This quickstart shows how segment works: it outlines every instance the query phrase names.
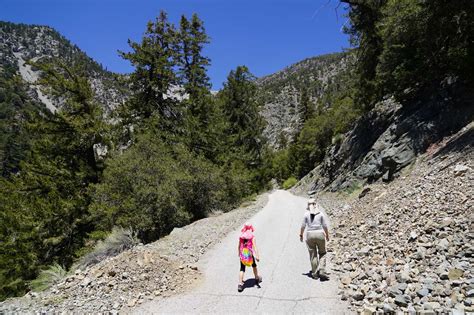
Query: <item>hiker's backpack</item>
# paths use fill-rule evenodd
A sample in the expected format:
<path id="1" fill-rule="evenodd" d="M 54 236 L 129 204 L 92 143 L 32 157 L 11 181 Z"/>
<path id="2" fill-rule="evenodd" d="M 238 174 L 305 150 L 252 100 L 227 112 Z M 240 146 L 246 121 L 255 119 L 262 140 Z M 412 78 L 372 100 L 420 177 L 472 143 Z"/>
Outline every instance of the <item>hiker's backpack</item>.
<path id="1" fill-rule="evenodd" d="M 253 262 L 253 239 L 245 239 L 241 238 L 240 241 L 240 259 L 243 265 L 248 266 L 252 266 Z"/>

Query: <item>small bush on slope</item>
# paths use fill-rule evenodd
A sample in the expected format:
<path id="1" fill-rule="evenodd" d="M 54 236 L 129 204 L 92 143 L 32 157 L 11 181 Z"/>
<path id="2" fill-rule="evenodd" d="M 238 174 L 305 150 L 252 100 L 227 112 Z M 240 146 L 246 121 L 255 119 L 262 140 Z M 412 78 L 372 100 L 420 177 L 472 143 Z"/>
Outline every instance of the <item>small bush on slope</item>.
<path id="1" fill-rule="evenodd" d="M 295 177 L 291 177 L 286 180 L 285 181 L 282 186 L 284 189 L 288 189 L 292 187 L 297 183 L 297 179 Z"/>
<path id="2" fill-rule="evenodd" d="M 89 266 L 93 265 L 101 261 L 106 258 L 115 256 L 126 250 L 131 248 L 139 243 L 136 233 L 130 228 L 127 229 L 119 227 L 114 227 L 112 231 L 105 240 L 98 242 L 93 251 L 81 258 L 77 265 L 74 269 L 84 269 Z"/>
<path id="3" fill-rule="evenodd" d="M 47 289 L 53 285 L 58 283 L 67 275 L 67 271 L 63 267 L 56 263 L 48 267 L 48 269 L 41 271 L 38 277 L 34 280 L 30 282 L 31 288 L 35 291 L 41 291 Z"/>

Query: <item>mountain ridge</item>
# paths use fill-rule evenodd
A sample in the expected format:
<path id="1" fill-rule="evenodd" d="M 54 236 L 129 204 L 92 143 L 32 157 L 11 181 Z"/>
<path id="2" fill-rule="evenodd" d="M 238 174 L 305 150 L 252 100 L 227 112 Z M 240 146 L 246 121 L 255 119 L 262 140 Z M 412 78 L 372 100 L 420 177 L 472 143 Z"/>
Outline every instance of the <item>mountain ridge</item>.
<path id="1" fill-rule="evenodd" d="M 128 92 L 126 88 L 120 80 L 121 75 L 105 70 L 102 65 L 91 58 L 76 45 L 71 42 L 52 27 L 43 25 L 18 24 L 4 21 L 0 21 L 0 65 L 4 67 L 11 67 L 15 68 L 25 81 L 30 84 L 31 90 L 31 95 L 35 98 L 46 102 L 49 109 L 60 107 L 62 103 L 58 100 L 54 100 L 42 94 L 39 87 L 33 85 L 40 76 L 38 72 L 30 66 L 24 63 L 28 61 L 41 61 L 53 58 L 58 58 L 62 60 L 66 63 L 77 62 L 82 62 L 89 77 L 94 93 L 96 99 L 102 106 L 106 115 L 110 115 L 112 111 L 126 99 Z"/>

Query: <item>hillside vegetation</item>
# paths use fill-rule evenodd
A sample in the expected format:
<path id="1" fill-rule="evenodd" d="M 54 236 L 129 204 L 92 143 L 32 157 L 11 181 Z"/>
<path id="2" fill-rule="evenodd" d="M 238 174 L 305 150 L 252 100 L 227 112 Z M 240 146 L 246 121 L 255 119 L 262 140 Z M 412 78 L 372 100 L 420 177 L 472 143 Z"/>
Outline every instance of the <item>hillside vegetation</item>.
<path id="1" fill-rule="evenodd" d="M 474 3 L 467 1 L 362 1 L 341 1 L 348 4 L 349 25 L 345 31 L 351 36 L 352 50 L 354 61 L 348 68 L 337 75 L 338 83 L 324 94 L 322 104 L 309 106 L 316 109 L 307 116 L 299 115 L 302 125 L 289 141 L 281 136 L 283 149 L 277 152 L 273 161 L 276 178 L 281 182 L 292 176 L 302 178 L 318 166 L 314 173 L 321 173 L 325 179 L 314 184 L 314 188 L 326 188 L 337 179 L 334 190 L 352 183 L 343 178 L 365 162 L 365 166 L 354 174 L 360 180 L 372 182 L 388 172 L 388 178 L 412 161 L 416 155 L 422 153 L 429 145 L 457 131 L 473 119 L 472 93 L 473 83 L 472 77 L 474 45 L 473 30 L 474 24 L 468 17 L 474 13 Z"/>
<path id="2" fill-rule="evenodd" d="M 129 41 L 130 51 L 119 54 L 135 68 L 126 78 L 108 73 L 49 27 L 19 25 L 1 22 L 0 27 L 0 156 L 1 160 L 0 197 L 0 299 L 23 294 L 38 282 L 52 284 L 79 265 L 91 265 L 83 259 L 101 256 L 93 249 L 115 254 L 139 242 L 148 243 L 163 237 L 173 230 L 216 212 L 230 210 L 244 200 L 268 188 L 272 177 L 288 188 L 301 179 L 295 190 L 355 190 L 363 184 L 383 180 L 388 182 L 432 144 L 456 132 L 473 119 L 474 27 L 474 1 L 344 0 L 348 7 L 348 29 L 353 47 L 349 52 L 307 59 L 275 74 L 257 80 L 244 65 L 230 72 L 222 90 L 215 95 L 211 92 L 207 69 L 211 62 L 202 52 L 209 41 L 202 22 L 197 15 L 181 18 L 179 25 L 172 25 L 164 12 L 148 23 L 141 41 Z M 117 244 L 116 239 L 125 239 L 127 244 L 107 251 L 102 244 Z"/>
<path id="3" fill-rule="evenodd" d="M 271 178 L 265 162 L 266 148 L 262 135 L 263 125 L 256 96 L 255 79 L 244 65 L 230 72 L 227 82 L 217 96 L 211 95 L 207 68 L 210 60 L 201 53 L 208 40 L 202 21 L 195 14 L 190 18 L 182 17 L 179 26 L 172 25 L 163 11 L 155 21 L 148 23 L 141 42 L 129 42 L 132 51 L 120 54 L 136 68 L 128 78 L 120 78 L 129 89 L 126 100 L 116 105 L 112 118 L 107 112 L 112 105 L 103 105 L 94 80 L 97 73 L 113 80 L 112 75 L 103 70 L 84 55 L 49 28 L 2 23 L 5 57 L 2 66 L 2 129 L 9 132 L 2 136 L 2 171 L 0 201 L 0 295 L 2 299 L 26 292 L 40 271 L 51 266 L 51 272 L 41 272 L 41 283 L 49 283 L 45 275 L 52 275 L 61 267 L 67 270 L 81 257 L 88 253 L 117 226 L 129 229 L 143 242 L 148 243 L 168 234 L 172 229 L 202 218 L 212 211 L 228 211 L 240 203 L 242 199 L 265 188 Z M 46 108 L 35 99 L 35 87 L 30 88 L 19 74 L 22 64 L 16 59 L 16 50 L 39 75 L 35 83 L 50 100 L 59 100 L 53 111 Z M 44 36 L 53 39 L 49 57 L 36 58 L 38 54 L 18 45 L 37 45 L 41 50 Z"/>

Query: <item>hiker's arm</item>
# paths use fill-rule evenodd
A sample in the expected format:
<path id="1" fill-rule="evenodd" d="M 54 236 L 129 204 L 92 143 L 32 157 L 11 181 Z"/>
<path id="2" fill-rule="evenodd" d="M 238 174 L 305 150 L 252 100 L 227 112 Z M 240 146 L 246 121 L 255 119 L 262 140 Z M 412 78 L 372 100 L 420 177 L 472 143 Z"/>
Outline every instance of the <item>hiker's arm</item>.
<path id="1" fill-rule="evenodd" d="M 329 233 L 327 219 L 324 213 L 321 217 L 321 223 L 325 233 L 326 241 L 329 241 Z"/>
<path id="2" fill-rule="evenodd" d="M 300 230 L 299 238 L 300 236 L 300 241 L 303 242 L 303 234 L 305 229 L 306 223 L 306 216 L 304 216 L 302 222 Z"/>
<path id="3" fill-rule="evenodd" d="M 260 259 L 260 258 L 256 242 L 255 238 L 254 236 L 253 243 L 254 255 L 256 260 L 259 261 Z"/>
<path id="4" fill-rule="evenodd" d="M 238 255 L 240 258 L 240 241 L 239 239 L 237 250 L 238 248 L 237 252 L 238 250 Z"/>
<path id="5" fill-rule="evenodd" d="M 325 233 L 326 241 L 329 241 L 329 232 L 327 227 L 323 227 Z"/>

